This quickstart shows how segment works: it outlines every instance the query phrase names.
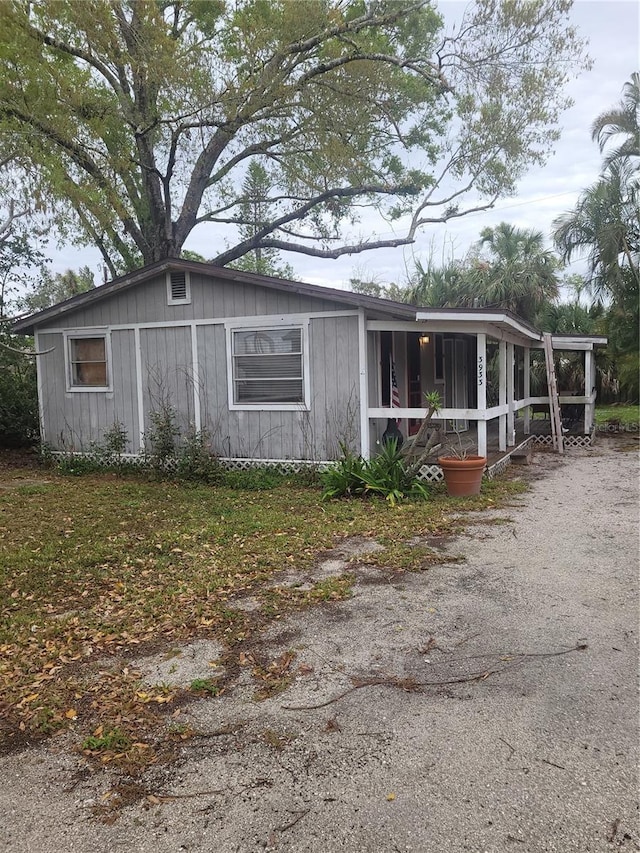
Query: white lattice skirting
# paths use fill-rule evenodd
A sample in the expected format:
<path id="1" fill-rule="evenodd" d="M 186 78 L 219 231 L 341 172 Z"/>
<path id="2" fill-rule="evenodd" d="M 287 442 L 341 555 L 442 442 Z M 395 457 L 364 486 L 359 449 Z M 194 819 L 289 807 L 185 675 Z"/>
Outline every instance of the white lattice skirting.
<path id="1" fill-rule="evenodd" d="M 563 436 L 563 444 L 566 449 L 585 448 L 593 445 L 595 438 L 595 429 L 591 434 L 571 435 L 567 435 Z M 553 437 L 549 435 L 536 435 L 532 437 L 537 446 L 546 447 L 553 447 Z"/>
<path id="2" fill-rule="evenodd" d="M 444 479 L 444 475 L 440 466 L 436 464 L 431 464 L 429 465 L 423 465 L 418 473 L 418 479 L 428 483 L 436 483 L 440 482 Z"/>
<path id="3" fill-rule="evenodd" d="M 486 469 L 485 475 L 488 479 L 492 479 L 502 474 L 511 463 L 510 456 L 506 456 Z"/>
<path id="4" fill-rule="evenodd" d="M 266 468 L 285 475 L 290 474 L 296 474 L 310 469 L 322 471 L 337 463 L 333 461 L 291 460 L 235 458 L 218 458 L 217 462 L 226 469 L 232 471 L 246 471 L 258 468 Z M 107 467 L 123 462 L 130 466 L 137 468 L 149 467 L 149 459 L 143 455 L 124 454 L 118 459 L 114 458 L 110 460 L 104 457 L 97 457 L 90 453 L 52 451 L 51 456 L 57 459 L 83 458 L 90 459 Z M 436 484 L 444 480 L 444 475 L 440 466 L 436 464 L 424 464 L 417 475 L 419 479 L 427 483 Z M 510 463 L 508 455 L 486 470 L 485 475 L 489 480 L 502 473 Z M 178 466 L 178 460 L 171 458 L 163 460 L 162 467 L 167 473 L 175 471 Z"/>
<path id="5" fill-rule="evenodd" d="M 296 460 L 288 460 L 249 458 L 233 458 L 217 457 L 216 461 L 225 468 L 232 471 L 244 471 L 259 468 L 267 468 L 283 474 L 299 473 L 310 468 L 322 471 L 334 464 L 330 461 Z M 142 454 L 123 454 L 118 458 L 114 457 L 110 459 L 102 455 L 89 452 L 76 452 L 54 451 L 50 455 L 56 459 L 82 458 L 91 459 L 97 463 L 107 466 L 123 462 L 130 466 L 142 468 L 150 466 L 150 461 L 148 457 Z M 162 461 L 162 468 L 168 472 L 177 470 L 179 460 L 170 457 Z"/>
<path id="6" fill-rule="evenodd" d="M 312 469 L 320 471 L 325 470 L 333 464 L 331 461 L 297 460 L 259 459 L 235 458 L 228 458 L 220 457 L 217 461 L 227 469 L 234 471 L 244 471 L 256 468 L 268 468 L 283 474 L 290 474 L 299 473 L 308 469 Z"/>
<path id="7" fill-rule="evenodd" d="M 229 471 L 245 471 L 257 468 L 266 468 L 284 474 L 295 474 L 311 469 L 322 471 L 332 466 L 335 462 L 324 460 L 272 459 L 219 457 L 217 461 Z M 444 477 L 441 467 L 436 464 L 426 464 L 421 467 L 418 476 L 423 482 L 435 484 L 443 481 Z M 530 446 L 552 447 L 552 436 L 532 435 L 511 451 L 520 450 Z M 502 474 L 511 463 L 510 453 L 486 469 L 485 473 L 486 479 L 492 479 Z M 595 435 L 595 430 L 591 435 L 564 436 L 565 447 L 587 447 L 591 445 Z M 53 452 L 52 457 L 61 459 L 72 457 L 91 458 L 108 466 L 109 461 L 103 457 L 96 457 L 90 453 Z M 140 467 L 148 466 L 149 460 L 144 455 L 132 454 L 123 454 L 121 460 L 129 465 Z M 164 462 L 163 466 L 169 473 L 177 468 L 177 460 L 169 458 Z M 119 461 L 114 458 L 111 463 Z"/>

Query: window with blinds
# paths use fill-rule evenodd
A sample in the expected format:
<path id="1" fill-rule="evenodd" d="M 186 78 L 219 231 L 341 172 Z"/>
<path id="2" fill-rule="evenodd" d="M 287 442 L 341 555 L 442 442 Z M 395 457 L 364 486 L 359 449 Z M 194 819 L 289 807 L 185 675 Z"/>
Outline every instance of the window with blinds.
<path id="1" fill-rule="evenodd" d="M 68 337 L 69 383 L 72 388 L 108 388 L 109 382 L 107 356 L 107 345 L 105 336 L 94 336 L 90 337 Z"/>
<path id="2" fill-rule="evenodd" d="M 303 404 L 305 400 L 304 376 L 303 331 L 301 327 L 271 329 L 237 330 L 232 331 L 233 399 L 234 404 Z"/>

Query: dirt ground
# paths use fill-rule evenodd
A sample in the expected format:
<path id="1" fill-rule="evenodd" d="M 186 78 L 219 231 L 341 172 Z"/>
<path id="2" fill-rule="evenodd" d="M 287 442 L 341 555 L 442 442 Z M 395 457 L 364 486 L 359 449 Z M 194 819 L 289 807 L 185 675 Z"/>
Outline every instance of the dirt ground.
<path id="1" fill-rule="evenodd" d="M 533 488 L 505 511 L 470 516 L 465 536 L 439 544 L 454 558 L 462 553 L 467 560 L 434 566 L 427 573 L 393 576 L 378 567 L 360 568 L 352 599 L 313 609 L 281 623 L 263 639 L 273 654 L 295 650 L 298 676 L 284 693 L 258 703 L 247 671 L 225 696 L 192 702 L 181 714 L 199 734 L 183 743 L 176 763 L 153 768 L 137 783 L 120 782 L 107 772 L 90 773 L 82 757 L 69 749 L 70 735 L 53 738 L 47 745 L 0 758 L 0 849 L 18 853 L 215 851 L 219 853 L 377 851 L 504 853 L 597 853 L 640 850 L 638 799 L 638 441 L 619 438 L 602 440 L 593 450 L 571 451 L 563 458 L 539 452 L 526 472 Z M 138 661 L 149 679 L 177 681 L 212 671 L 218 647 L 200 640 L 176 658 Z M 353 541 L 317 567 L 317 572 L 340 574 L 350 553 L 364 545 Z"/>

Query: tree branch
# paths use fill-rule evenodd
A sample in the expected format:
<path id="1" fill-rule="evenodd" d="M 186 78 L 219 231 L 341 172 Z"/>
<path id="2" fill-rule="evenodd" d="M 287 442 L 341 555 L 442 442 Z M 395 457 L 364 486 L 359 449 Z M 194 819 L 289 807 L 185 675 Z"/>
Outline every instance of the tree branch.
<path id="1" fill-rule="evenodd" d="M 0 221 L 0 244 L 10 238 L 12 228 L 15 221 L 19 218 L 28 214 L 29 210 L 26 208 L 16 212 L 15 207 L 15 199 L 10 198 L 7 203 L 7 214 L 4 220 Z"/>
<path id="2" fill-rule="evenodd" d="M 0 347 L 2 347 L 6 350 L 25 356 L 30 357 L 35 357 L 44 355 L 54 351 L 57 348 L 54 346 L 47 349 L 38 351 L 34 350 L 25 350 L 13 347 L 0 341 Z"/>
<path id="3" fill-rule="evenodd" d="M 253 249 L 258 247 L 266 249 L 270 248 L 293 252 L 319 258 L 334 259 L 347 254 L 358 254 L 362 252 L 380 248 L 395 248 L 416 242 L 413 237 L 408 236 L 403 238 L 366 242 L 341 247 L 334 249 L 321 249 L 301 244 L 290 244 L 281 240 L 272 239 L 255 242 L 253 240 L 245 241 L 232 249 L 217 256 L 212 262 L 221 266 L 225 266 Z"/>
<path id="4" fill-rule="evenodd" d="M 26 29 L 32 37 L 44 44 L 70 56 L 83 60 L 101 75 L 109 84 L 116 94 L 122 97 L 125 93 L 122 88 L 120 80 L 114 76 L 109 68 L 91 53 L 75 47 L 60 39 L 48 35 L 32 25 L 27 25 Z"/>

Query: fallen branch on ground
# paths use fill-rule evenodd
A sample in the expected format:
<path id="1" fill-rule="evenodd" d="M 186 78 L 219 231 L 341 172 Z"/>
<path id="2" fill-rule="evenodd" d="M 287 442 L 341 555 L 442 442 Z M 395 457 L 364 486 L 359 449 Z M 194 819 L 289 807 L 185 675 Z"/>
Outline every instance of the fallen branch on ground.
<path id="1" fill-rule="evenodd" d="M 506 665 L 495 669 L 488 669 L 462 676 L 448 679 L 418 682 L 410 678 L 403 679 L 395 676 L 383 676 L 366 679 L 360 679 L 352 678 L 353 685 L 330 699 L 311 705 L 282 705 L 283 710 L 299 711 L 321 709 L 340 700 L 355 691 L 366 687 L 381 686 L 386 686 L 404 690 L 410 692 L 422 692 L 425 687 L 443 686 L 484 680 L 492 675 L 499 674 L 520 664 L 530 658 L 537 658 L 554 657 L 588 649 L 587 644 L 580 644 L 574 647 L 546 653 L 522 653 L 502 655 L 503 659 L 510 659 Z"/>
<path id="2" fill-rule="evenodd" d="M 304 810 L 299 813 L 297 817 L 287 824 L 275 828 L 278 832 L 283 833 L 288 830 L 292 828 L 306 816 L 310 813 L 311 809 L 310 808 Z"/>

